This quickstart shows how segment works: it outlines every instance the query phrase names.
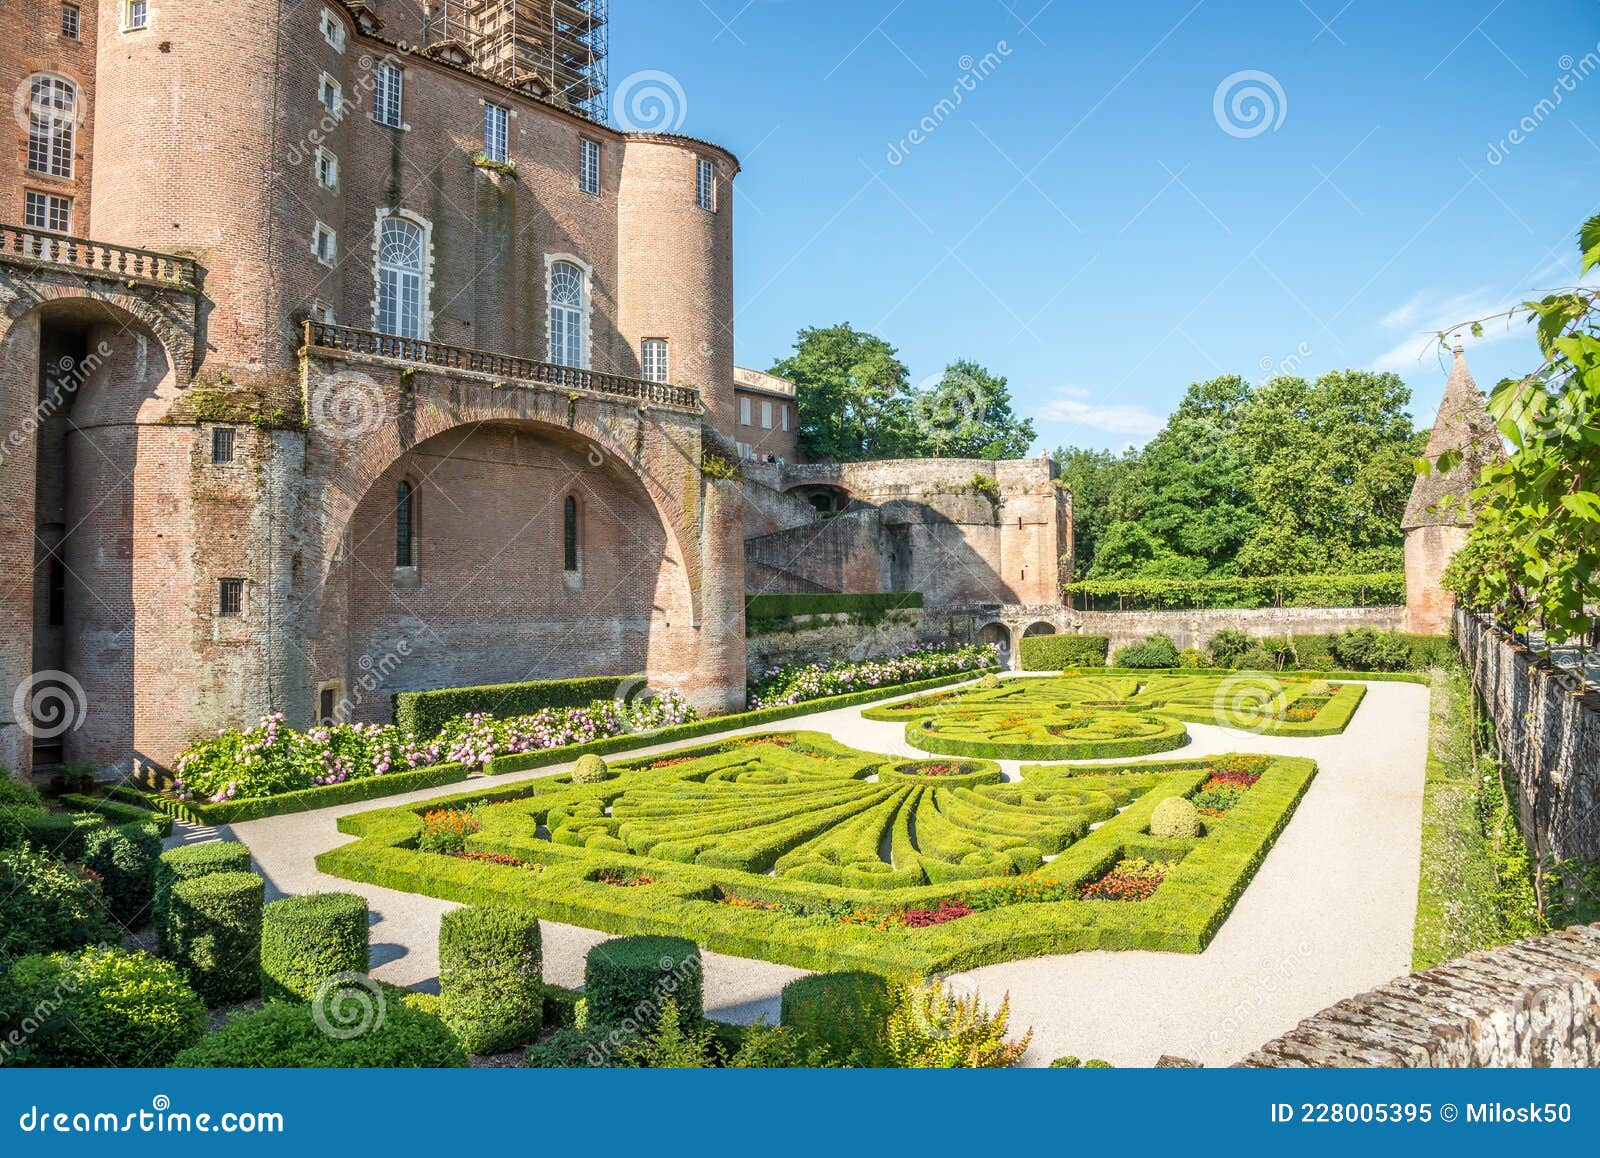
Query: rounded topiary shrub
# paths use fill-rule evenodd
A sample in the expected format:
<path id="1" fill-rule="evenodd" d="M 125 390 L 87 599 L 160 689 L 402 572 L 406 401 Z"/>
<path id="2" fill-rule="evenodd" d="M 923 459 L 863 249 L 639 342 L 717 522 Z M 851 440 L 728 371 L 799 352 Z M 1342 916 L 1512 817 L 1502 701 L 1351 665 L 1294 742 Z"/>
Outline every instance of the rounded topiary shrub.
<path id="1" fill-rule="evenodd" d="M 347 973 L 366 973 L 369 964 L 367 901 L 353 894 L 328 893 L 289 898 L 267 905 L 263 911 L 260 951 L 261 993 L 266 999 L 313 1000 L 326 980 Z"/>
<path id="2" fill-rule="evenodd" d="M 1201 822 L 1199 812 L 1192 802 L 1182 797 L 1170 797 L 1158 803 L 1152 814 L 1150 824 L 1150 834 L 1155 837 L 1174 838 L 1192 838 L 1200 836 Z"/>
<path id="3" fill-rule="evenodd" d="M 675 1001 L 685 1028 L 703 1016 L 702 973 L 701 955 L 695 943 L 680 937 L 640 936 L 606 941 L 591 950 L 586 960 L 585 977 L 586 1024 L 594 1028 L 632 1022 L 644 1029 L 654 1025 L 665 1000 Z"/>
<path id="4" fill-rule="evenodd" d="M 613 776 L 604 761 L 599 755 L 588 753 L 579 757 L 574 766 L 571 778 L 575 784 L 589 785 L 604 782 Z"/>
<path id="5" fill-rule="evenodd" d="M 164 946 L 166 939 L 165 921 L 171 889 L 176 881 L 194 879 L 216 873 L 248 872 L 251 868 L 251 856 L 246 846 L 236 841 L 219 841 L 178 847 L 160 855 L 156 870 L 154 906 L 156 925 Z"/>
<path id="6" fill-rule="evenodd" d="M 828 1062 L 875 1068 L 889 1064 L 884 1035 L 894 1005 L 887 981 L 879 975 L 863 972 L 844 972 L 803 977 L 784 986 L 781 998 L 781 1024 L 799 1034 L 807 1047 L 826 1046 Z"/>
<path id="7" fill-rule="evenodd" d="M 140 952 L 130 953 L 119 949 L 89 948 L 75 954 L 24 957 L 14 964 L 0 984 L 5 996 L 0 1005 L 22 1020 L 22 1028 L 29 1029 L 12 1060 L 28 1066 L 155 1068 L 167 1066 L 180 1051 L 201 1039 L 207 1027 L 206 1007 L 170 962 Z"/>
<path id="8" fill-rule="evenodd" d="M 230 871 L 177 882 L 172 887 L 167 918 L 167 951 L 210 1009 L 255 997 L 260 992 L 260 948 L 265 883 L 261 875 Z"/>
<path id="9" fill-rule="evenodd" d="M 1177 668 L 1180 664 L 1179 652 L 1172 638 L 1164 634 L 1155 634 L 1143 641 L 1129 645 L 1119 650 L 1114 657 L 1113 666 L 1134 669 L 1166 669 Z"/>
<path id="10" fill-rule="evenodd" d="M 34 953 L 45 953 L 116 940 L 121 935 L 109 917 L 103 891 L 95 876 L 77 865 L 65 863 L 26 846 L 0 852 L 0 962 Z"/>
<path id="11" fill-rule="evenodd" d="M 496 1054 L 534 1041 L 542 1025 L 541 939 L 538 917 L 524 910 L 491 906 L 457 909 L 443 915 L 439 939 L 440 1016 L 470 1054 Z"/>
<path id="12" fill-rule="evenodd" d="M 460 1068 L 468 1065 L 464 1050 L 441 1020 L 375 988 L 373 1015 L 363 1032 L 330 1034 L 318 1020 L 318 1013 L 311 1005 L 271 1002 L 257 1012 L 237 1016 L 220 1030 L 178 1055 L 173 1065 L 183 1068 Z"/>
<path id="13" fill-rule="evenodd" d="M 85 839 L 82 863 L 101 877 L 103 889 L 112 917 L 127 929 L 137 929 L 151 920 L 157 864 L 161 855 L 161 839 L 152 827 L 141 825 L 129 825 L 121 827 L 103 827 L 89 832 Z"/>
<path id="14" fill-rule="evenodd" d="M 79 813 L 52 813 L 40 811 L 24 815 L 23 819 L 27 841 L 35 847 L 61 860 L 81 863 L 84 857 L 89 836 L 108 827 L 103 818 L 96 815 Z"/>

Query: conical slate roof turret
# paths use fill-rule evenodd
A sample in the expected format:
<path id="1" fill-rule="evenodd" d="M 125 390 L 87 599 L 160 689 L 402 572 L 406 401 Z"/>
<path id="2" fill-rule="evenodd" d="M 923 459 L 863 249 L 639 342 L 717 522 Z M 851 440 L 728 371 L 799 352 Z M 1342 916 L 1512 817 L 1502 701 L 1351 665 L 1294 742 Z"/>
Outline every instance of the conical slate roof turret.
<path id="1" fill-rule="evenodd" d="M 1467 498 L 1476 486 L 1481 469 L 1504 458 L 1504 448 L 1486 402 L 1466 362 L 1462 346 L 1454 349 L 1454 363 L 1425 453 L 1429 461 L 1436 464 L 1440 456 L 1451 451 L 1461 452 L 1462 461 L 1446 475 L 1435 471 L 1417 479 L 1401 527 L 1406 531 L 1428 526 L 1471 526 L 1474 517 Z M 1448 507 L 1441 509 L 1440 502 L 1447 496 L 1455 496 Z"/>

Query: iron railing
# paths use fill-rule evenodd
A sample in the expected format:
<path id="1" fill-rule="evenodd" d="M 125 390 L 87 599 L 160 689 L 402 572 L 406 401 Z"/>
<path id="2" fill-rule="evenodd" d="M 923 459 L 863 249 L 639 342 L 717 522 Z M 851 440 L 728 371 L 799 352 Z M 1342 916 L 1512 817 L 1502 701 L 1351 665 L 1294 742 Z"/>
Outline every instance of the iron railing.
<path id="1" fill-rule="evenodd" d="M 515 385 L 535 385 L 596 394 L 695 410 L 699 409 L 699 393 L 695 388 L 654 382 L 476 349 L 396 336 L 334 324 L 311 321 L 306 322 L 306 347 L 324 351 L 335 351 L 489 375 Z"/>
<path id="2" fill-rule="evenodd" d="M 201 279 L 197 263 L 191 259 L 39 229 L 0 224 L 0 261 L 11 259 L 33 264 L 61 267 L 86 276 L 121 281 L 131 281 L 193 293 L 199 291 Z"/>

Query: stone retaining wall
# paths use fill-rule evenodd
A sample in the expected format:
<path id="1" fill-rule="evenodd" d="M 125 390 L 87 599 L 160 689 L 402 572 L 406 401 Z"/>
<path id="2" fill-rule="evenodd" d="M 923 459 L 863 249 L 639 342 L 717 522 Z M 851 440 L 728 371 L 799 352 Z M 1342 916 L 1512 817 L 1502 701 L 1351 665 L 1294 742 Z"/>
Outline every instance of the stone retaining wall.
<path id="1" fill-rule="evenodd" d="M 1494 724 L 1501 751 L 1517 787 L 1521 826 L 1536 852 L 1548 860 L 1600 860 L 1600 697 L 1588 690 L 1574 674 L 1554 666 L 1477 616 L 1457 611 L 1456 628 L 1464 656 L 1484 708 Z"/>
<path id="2" fill-rule="evenodd" d="M 792 622 L 792 629 L 747 636 L 747 671 L 750 682 L 757 682 L 770 668 L 821 662 L 871 659 L 899 653 L 929 642 L 948 643 L 941 621 L 931 625 L 935 629 L 931 637 L 925 634 L 925 615 L 921 609 L 904 609 L 886 613 L 877 623 L 851 623 L 849 615 L 821 615 L 796 617 Z"/>
<path id="3" fill-rule="evenodd" d="M 1389 1068 L 1600 1067 L 1600 926 L 1585 926 L 1483 952 L 1393 982 L 1325 1010 L 1240 1062 L 1245 1067 L 1385 1067 Z"/>
<path id="4" fill-rule="evenodd" d="M 1387 631 L 1405 631 L 1406 611 L 1405 606 L 1356 608 L 1281 608 L 1104 612 L 1082 611 L 1072 613 L 1082 621 L 1082 633 L 1110 637 L 1112 651 L 1161 632 L 1172 637 L 1179 648 L 1203 648 L 1210 638 L 1223 629 L 1238 630 L 1256 638 L 1330 634 L 1361 626 Z"/>

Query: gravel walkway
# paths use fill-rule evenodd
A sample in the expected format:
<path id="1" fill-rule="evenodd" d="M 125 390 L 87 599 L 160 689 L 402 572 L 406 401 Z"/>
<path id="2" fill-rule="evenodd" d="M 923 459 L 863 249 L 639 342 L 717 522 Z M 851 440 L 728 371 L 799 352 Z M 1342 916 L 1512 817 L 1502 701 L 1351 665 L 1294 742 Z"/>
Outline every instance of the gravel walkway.
<path id="1" fill-rule="evenodd" d="M 1192 740 L 1185 749 L 1148 758 L 1160 761 L 1241 750 L 1317 759 L 1321 771 L 1282 837 L 1211 946 L 1200 955 L 1089 952 L 1009 962 L 954 976 L 952 985 L 981 995 L 992 1005 L 1010 993 L 1014 1028 L 1036 1030 L 1027 1063 L 1041 1066 L 1064 1054 L 1103 1058 L 1119 1066 L 1149 1066 L 1164 1053 L 1227 1065 L 1324 1007 L 1408 972 L 1417 889 L 1428 723 L 1428 688 L 1407 683 L 1373 683 L 1350 728 L 1341 736 L 1312 739 L 1259 737 L 1210 726 L 1188 724 Z M 437 927 L 448 902 L 332 878 L 315 871 L 313 857 L 350 840 L 335 828 L 340 815 L 471 791 L 456 785 L 376 801 L 209 830 L 177 828 L 170 844 L 226 836 L 245 841 L 268 882 L 268 897 L 331 890 L 359 892 L 372 906 L 373 974 L 389 983 L 435 989 Z M 786 966 L 707 953 L 705 990 L 708 1014 L 726 1022 L 776 1021 L 779 990 L 803 971 Z M 891 755 L 920 755 L 904 743 L 902 724 L 864 720 L 856 707 L 741 731 L 804 729 L 825 732 L 843 744 Z M 567 987 L 581 983 L 584 954 L 606 934 L 545 921 L 543 928 L 546 979 Z M 495 780 L 496 785 L 565 771 L 565 766 Z M 678 744 L 628 754 L 647 755 Z M 1001 762 L 1013 776 L 1018 764 Z"/>

